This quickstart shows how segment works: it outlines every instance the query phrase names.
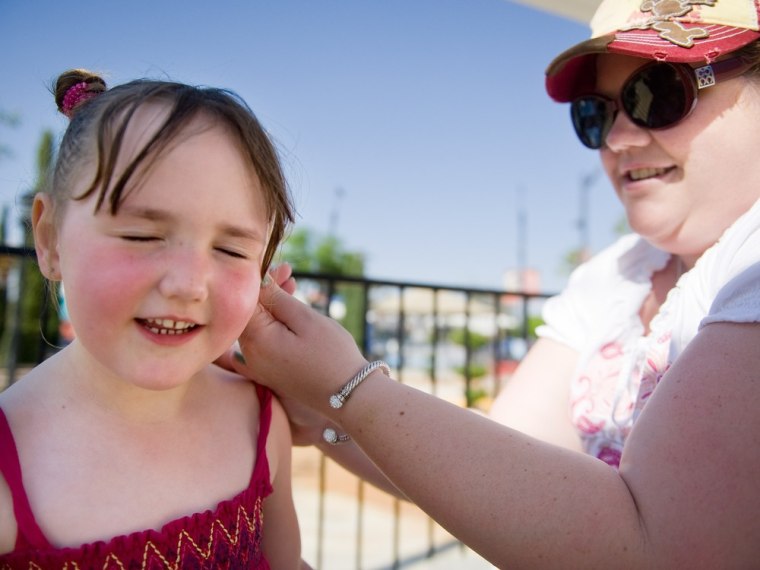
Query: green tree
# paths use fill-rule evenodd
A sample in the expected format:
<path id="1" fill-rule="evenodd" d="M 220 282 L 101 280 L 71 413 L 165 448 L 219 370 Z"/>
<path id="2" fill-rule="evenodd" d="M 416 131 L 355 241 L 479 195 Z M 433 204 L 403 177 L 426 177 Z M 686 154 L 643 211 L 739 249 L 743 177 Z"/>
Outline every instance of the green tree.
<path id="1" fill-rule="evenodd" d="M 0 125 L 10 127 L 12 128 L 17 126 L 21 123 L 18 115 L 6 112 L 0 109 Z M 0 158 L 11 156 L 12 152 L 9 146 L 1 142 L 0 143 Z"/>
<path id="2" fill-rule="evenodd" d="M 282 246 L 280 254 L 282 261 L 286 261 L 293 267 L 294 271 L 326 274 L 340 276 L 362 276 L 364 271 L 364 255 L 360 253 L 346 250 L 341 240 L 333 236 L 322 236 L 308 228 L 297 228 L 287 237 Z"/>
<path id="3" fill-rule="evenodd" d="M 10 255 L 0 255 L 0 339 L 4 333 L 7 316 L 8 296 L 8 277 L 10 270 L 14 263 L 14 257 Z M 7 244 L 7 235 L 9 210 L 8 206 L 3 206 L 0 216 L 0 243 Z"/>
<path id="4" fill-rule="evenodd" d="M 320 274 L 334 276 L 362 276 L 364 272 L 364 254 L 347 250 L 341 240 L 334 236 L 323 236 L 308 228 L 298 228 L 293 231 L 284 242 L 280 254 L 281 261 L 286 261 L 298 272 Z M 338 285 L 335 292 L 344 302 L 346 309 L 345 315 L 339 319 L 341 323 L 354 337 L 361 347 L 364 339 L 363 325 L 365 308 L 363 292 L 360 285 L 347 283 Z M 325 286 L 320 286 L 320 293 L 326 302 L 327 291 Z M 324 303 L 321 308 L 326 309 Z"/>
<path id="5" fill-rule="evenodd" d="M 50 311 L 51 305 L 57 306 L 53 291 L 41 274 L 35 259 L 24 258 L 20 263 L 19 288 L 19 295 L 13 311 L 9 311 L 9 316 L 14 322 L 7 329 L 10 333 L 8 357 L 13 368 L 17 364 L 34 364 L 38 358 L 43 342 L 53 344 L 57 343 L 57 332 L 58 324 L 57 311 Z M 23 240 L 26 247 L 33 247 L 33 236 L 31 230 L 31 207 L 34 195 L 46 188 L 54 156 L 54 139 L 51 131 L 44 131 L 37 152 L 37 178 L 32 188 L 22 198 L 22 207 L 21 222 L 24 235 Z"/>
<path id="6" fill-rule="evenodd" d="M 488 395 L 486 390 L 480 385 L 480 381 L 487 373 L 487 369 L 483 364 L 473 361 L 473 356 L 492 342 L 492 338 L 478 333 L 467 328 L 458 328 L 451 330 L 448 336 L 451 342 L 466 349 L 466 363 L 462 366 L 457 366 L 453 369 L 464 378 L 466 383 L 465 394 L 467 407 L 477 406 L 480 401 Z"/>

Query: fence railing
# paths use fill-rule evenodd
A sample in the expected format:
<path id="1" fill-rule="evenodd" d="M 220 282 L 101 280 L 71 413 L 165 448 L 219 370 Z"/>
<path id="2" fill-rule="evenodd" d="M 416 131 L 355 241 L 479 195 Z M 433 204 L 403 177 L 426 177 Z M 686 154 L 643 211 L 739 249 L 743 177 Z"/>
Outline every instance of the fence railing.
<path id="1" fill-rule="evenodd" d="M 385 360 L 392 366 L 394 378 L 462 406 L 487 409 L 492 398 L 508 378 L 532 340 L 532 321 L 539 313 L 546 294 L 474 288 L 296 272 L 297 296 L 318 310 L 340 321 L 352 334 L 367 358 Z M 415 507 L 391 498 L 358 480 L 313 448 L 295 448 L 293 461 L 294 493 L 302 531 L 304 557 L 317 569 L 354 568 L 399 568 L 462 546 Z M 36 275 L 35 292 L 31 293 L 36 267 L 32 249 L 0 245 L 0 307 L 3 327 L 0 345 L 4 359 L 0 389 L 19 378 L 28 368 L 45 359 L 63 344 L 55 336 L 58 319 L 53 298 Z M 37 313 L 29 324 L 29 308 Z M 38 334 L 30 341 L 29 328 Z"/>
<path id="2" fill-rule="evenodd" d="M 365 355 L 370 359 L 382 359 L 391 364 L 396 379 L 462 406 L 487 409 L 493 397 L 508 378 L 532 342 L 534 321 L 548 295 L 488 289 L 447 286 L 436 284 L 296 273 L 299 296 L 318 310 L 339 320 L 354 336 Z M 462 548 L 447 533 L 415 507 L 384 496 L 313 450 L 296 449 L 294 466 L 299 467 L 298 459 L 305 458 L 307 477 L 317 477 L 319 488 L 312 509 L 298 504 L 301 525 L 315 528 L 315 534 L 304 534 L 304 555 L 318 568 L 398 568 L 412 564 L 424 558 L 434 558 L 452 548 Z M 336 532 L 335 520 L 340 517 L 348 519 Z M 296 472 L 296 491 L 300 473 Z"/>

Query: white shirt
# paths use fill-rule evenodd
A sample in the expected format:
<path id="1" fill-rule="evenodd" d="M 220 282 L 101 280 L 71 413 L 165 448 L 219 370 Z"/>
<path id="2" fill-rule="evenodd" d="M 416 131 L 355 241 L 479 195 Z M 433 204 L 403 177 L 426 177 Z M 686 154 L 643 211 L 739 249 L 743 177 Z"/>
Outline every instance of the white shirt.
<path id="1" fill-rule="evenodd" d="M 574 271 L 564 291 L 545 303 L 543 314 L 545 324 L 537 330 L 539 336 L 556 340 L 576 350 L 580 355 L 578 367 L 572 380 L 570 410 L 572 422 L 578 430 L 587 452 L 617 467 L 624 442 L 638 414 L 664 373 L 702 326 L 714 322 L 760 322 L 760 200 L 726 231 L 718 241 L 702 255 L 692 270 L 681 276 L 650 324 L 650 331 L 647 335 L 639 317 L 641 305 L 651 289 L 651 275 L 667 264 L 670 254 L 656 248 L 635 234 L 625 236 Z"/>

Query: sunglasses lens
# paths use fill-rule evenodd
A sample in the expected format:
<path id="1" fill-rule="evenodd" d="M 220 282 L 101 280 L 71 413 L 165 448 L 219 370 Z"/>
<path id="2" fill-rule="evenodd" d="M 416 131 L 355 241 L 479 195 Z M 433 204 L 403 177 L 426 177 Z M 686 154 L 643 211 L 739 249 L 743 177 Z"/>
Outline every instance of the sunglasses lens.
<path id="1" fill-rule="evenodd" d="M 606 98 L 595 95 L 590 95 L 575 99 L 571 104 L 571 117 L 577 136 L 586 147 L 593 149 L 601 148 L 614 119 L 615 114 L 614 103 Z"/>
<path id="2" fill-rule="evenodd" d="M 644 67 L 630 79 L 623 88 L 621 95 L 621 104 L 626 113 L 636 125 L 649 129 L 661 129 L 674 125 L 689 114 L 695 97 L 694 87 L 685 71 L 673 65 L 667 64 L 657 64 Z"/>
<path id="3" fill-rule="evenodd" d="M 648 129 L 663 129 L 675 125 L 689 114 L 696 100 L 696 85 L 688 67 L 664 63 L 658 63 L 645 66 L 632 75 L 625 84 L 620 95 L 620 104 L 625 113 L 633 123 L 640 127 Z M 573 124 L 577 134 L 583 144 L 592 149 L 598 149 L 602 147 L 615 119 L 617 106 L 614 101 L 599 95 L 589 95 L 575 99 L 571 104 L 571 115 Z"/>

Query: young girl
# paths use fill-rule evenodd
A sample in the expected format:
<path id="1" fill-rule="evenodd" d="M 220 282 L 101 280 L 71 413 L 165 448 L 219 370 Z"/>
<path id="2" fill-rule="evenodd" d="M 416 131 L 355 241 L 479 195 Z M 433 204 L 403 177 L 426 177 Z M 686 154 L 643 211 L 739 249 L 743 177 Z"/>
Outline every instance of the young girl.
<path id="1" fill-rule="evenodd" d="M 65 284 L 67 305 L 76 339 L 0 395 L 0 568 L 297 568 L 300 564 L 300 538 L 290 489 L 290 436 L 286 416 L 270 392 L 211 364 L 235 341 L 254 312 L 262 280 L 293 211 L 274 147 L 248 107 L 230 92 L 163 81 L 138 80 L 107 91 L 101 78 L 78 69 L 61 75 L 55 88 L 58 107 L 71 121 L 60 147 L 49 193 L 36 195 L 31 212 L 38 263 L 47 279 Z"/>

